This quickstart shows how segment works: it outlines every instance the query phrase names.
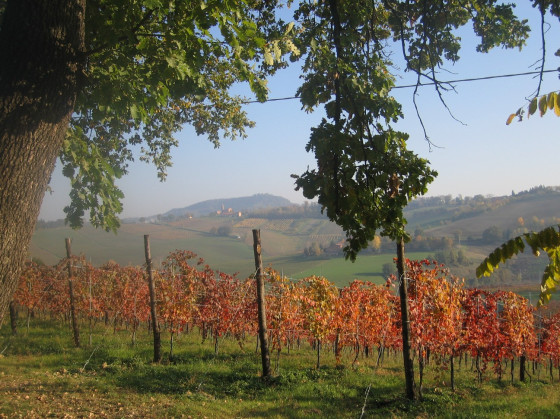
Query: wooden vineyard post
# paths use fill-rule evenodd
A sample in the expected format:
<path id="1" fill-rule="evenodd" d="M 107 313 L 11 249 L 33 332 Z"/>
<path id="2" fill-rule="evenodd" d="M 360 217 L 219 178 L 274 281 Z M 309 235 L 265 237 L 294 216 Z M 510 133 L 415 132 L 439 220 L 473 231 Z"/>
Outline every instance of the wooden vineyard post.
<path id="1" fill-rule="evenodd" d="M 261 251 L 261 245 L 260 230 L 253 229 L 254 251 L 256 273 L 257 291 L 258 313 L 259 338 L 260 342 L 263 373 L 263 379 L 267 379 L 271 376 L 270 369 L 270 360 L 268 344 L 266 317 L 265 290 L 263 276 L 263 271 Z"/>
<path id="2" fill-rule="evenodd" d="M 157 319 L 155 290 L 152 271 L 152 265 L 150 248 L 149 243 L 149 235 L 144 235 L 145 256 L 147 269 L 148 281 L 150 300 L 151 321 L 154 339 L 154 362 L 158 363 L 162 360 L 161 351 L 161 338 L 159 325 Z"/>
<path id="3" fill-rule="evenodd" d="M 68 281 L 70 303 L 71 319 L 73 334 L 74 343 L 76 347 L 80 347 L 80 340 L 75 307 L 75 302 L 73 286 L 73 273 L 71 257 L 71 242 L 70 238 L 66 238 L 65 241 L 67 257 Z"/>
<path id="4" fill-rule="evenodd" d="M 405 374 L 406 392 L 406 397 L 410 400 L 415 400 L 416 398 L 413 363 L 411 355 L 409 316 L 409 311 L 407 290 L 408 286 L 407 279 L 405 272 L 404 240 L 401 236 L 397 243 L 397 267 L 399 282 L 399 288 L 401 312 L 402 326 L 403 352 L 403 357 Z"/>
<path id="5" fill-rule="evenodd" d="M 92 314 L 93 308 L 92 293 L 92 289 L 91 272 L 88 267 L 88 276 L 89 298 L 89 343 L 90 347 L 92 345 L 93 323 L 93 318 Z"/>

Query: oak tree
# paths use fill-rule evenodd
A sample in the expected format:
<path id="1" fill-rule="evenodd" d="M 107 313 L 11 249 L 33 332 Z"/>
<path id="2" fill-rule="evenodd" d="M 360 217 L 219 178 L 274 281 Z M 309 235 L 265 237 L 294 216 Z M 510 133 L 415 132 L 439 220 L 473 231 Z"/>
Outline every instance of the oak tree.
<path id="1" fill-rule="evenodd" d="M 56 158 L 60 157 L 64 174 L 71 179 L 71 204 L 64 209 L 71 226 L 80 226 L 87 210 L 92 224 L 107 229 L 117 229 L 122 195 L 114 181 L 126 173 L 127 165 L 133 158 L 132 147 L 142 144 L 142 159 L 154 163 L 162 180 L 170 163 L 171 150 L 177 143 L 174 134 L 186 123 L 193 125 L 198 135 L 206 135 L 217 147 L 220 138 L 243 136 L 252 123 L 243 110 L 241 98 L 230 93 L 229 87 L 238 82 L 248 83 L 258 100 L 264 100 L 267 92 L 265 77 L 283 65 L 280 58 L 287 49 L 298 53 L 287 35 L 292 28 L 276 18 L 277 0 L 251 0 L 235 2 L 209 1 L 192 2 L 161 0 L 0 0 L 0 209 L 0 321 L 12 296 Z"/>

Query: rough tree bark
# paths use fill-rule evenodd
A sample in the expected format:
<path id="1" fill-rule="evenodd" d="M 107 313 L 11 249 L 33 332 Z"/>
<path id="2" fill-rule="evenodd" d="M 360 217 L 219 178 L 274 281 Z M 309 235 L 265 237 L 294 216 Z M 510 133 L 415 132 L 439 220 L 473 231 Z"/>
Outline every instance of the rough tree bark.
<path id="1" fill-rule="evenodd" d="M 73 111 L 85 60 L 84 49 L 84 26 L 85 0 L 8 0 L 0 30 L 0 180 L 0 286 L 0 324 L 12 298 L 34 229 L 44 194 Z"/>

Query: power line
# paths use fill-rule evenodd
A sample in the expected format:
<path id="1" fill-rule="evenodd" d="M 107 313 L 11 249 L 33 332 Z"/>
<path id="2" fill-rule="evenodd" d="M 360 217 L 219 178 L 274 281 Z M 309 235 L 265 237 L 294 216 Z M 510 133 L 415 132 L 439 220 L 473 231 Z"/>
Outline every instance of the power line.
<path id="1" fill-rule="evenodd" d="M 419 83 L 418 86 L 427 86 L 439 84 L 449 84 L 465 82 L 481 81 L 499 78 L 507 78 L 523 76 L 530 75 L 537 75 L 541 74 L 541 71 L 535 71 L 531 72 L 517 73 L 498 75 L 488 76 L 460 79 L 448 81 L 442 81 L 426 83 Z M 409 85 L 396 86 L 392 89 L 405 88 L 409 88 L 416 87 L 416 84 L 411 84 Z M 560 68 L 553 70 L 546 70 L 542 71 L 543 74 L 553 72 L 559 71 L 560 73 Z"/>
<path id="2" fill-rule="evenodd" d="M 538 75 L 546 73 L 560 72 L 560 68 L 552 70 L 534 71 L 528 72 L 497 75 L 485 76 L 452 80 L 446 81 L 439 81 L 435 82 L 401 85 L 394 86 L 393 89 L 414 88 L 418 86 L 420 87 L 446 84 L 450 85 L 458 83 L 481 81 L 502 78 L 508 78 L 532 75 Z M 299 96 L 291 96 L 287 97 L 271 98 L 261 102 L 257 100 L 245 101 L 242 103 L 246 104 L 261 103 L 283 101 L 299 99 Z"/>

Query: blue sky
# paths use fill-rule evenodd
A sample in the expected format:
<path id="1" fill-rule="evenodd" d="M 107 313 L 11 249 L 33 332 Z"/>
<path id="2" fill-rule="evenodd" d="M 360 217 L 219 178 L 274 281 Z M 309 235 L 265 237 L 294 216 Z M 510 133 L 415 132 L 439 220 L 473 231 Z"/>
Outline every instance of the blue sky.
<path id="1" fill-rule="evenodd" d="M 557 170 L 560 147 L 560 118 L 548 113 L 541 119 L 538 115 L 506 127 L 505 122 L 509 114 L 526 105 L 526 100 L 537 88 L 538 80 L 530 76 L 455 84 L 456 92 L 446 93 L 445 99 L 454 116 L 462 122 L 454 120 L 440 102 L 432 87 L 421 87 L 417 101 L 430 138 L 436 146 L 431 149 L 423 137 L 421 127 L 412 104 L 413 89 L 397 89 L 392 93 L 402 103 L 405 117 L 396 127 L 410 134 L 409 147 L 431 162 L 431 166 L 439 172 L 439 177 L 430 185 L 429 195 L 506 195 L 540 185 L 560 185 L 560 175 Z M 295 203 L 303 203 L 304 197 L 294 190 L 291 174 L 300 174 L 315 164 L 313 155 L 304 151 L 311 127 L 316 126 L 322 117 L 321 110 L 310 114 L 303 112 L 298 99 L 247 105 L 248 114 L 256 123 L 246 140 L 226 141 L 217 149 L 203 137 L 198 137 L 189 126 L 179 133 L 180 145 L 175 151 L 166 183 L 158 182 L 154 167 L 141 162 L 132 163 L 128 175 L 118 182 L 125 195 L 123 218 L 153 215 L 208 199 L 225 198 L 267 193 L 283 196 Z M 459 62 L 440 74 L 440 80 L 447 80 L 526 72 L 532 70 L 541 53 L 538 13 L 529 8 L 519 15 L 529 16 L 533 34 L 523 51 L 498 49 L 486 54 L 475 53 L 476 40 L 471 36 L 469 27 L 461 31 L 464 41 Z M 69 183 L 56 168 L 51 181 L 52 194 L 46 194 L 39 218 L 50 220 L 64 217 L 63 207 L 68 204 Z M 269 80 L 270 98 L 293 96 L 300 82 L 298 68 L 293 66 Z M 547 70 L 560 67 L 560 59 L 552 54 L 560 47 L 560 24 L 549 18 L 552 26 L 547 34 Z M 559 89 L 560 83 L 557 72 L 545 75 L 542 93 Z M 410 75 L 399 73 L 396 85 L 406 85 L 415 81 Z M 400 62 L 397 50 L 394 61 Z"/>

